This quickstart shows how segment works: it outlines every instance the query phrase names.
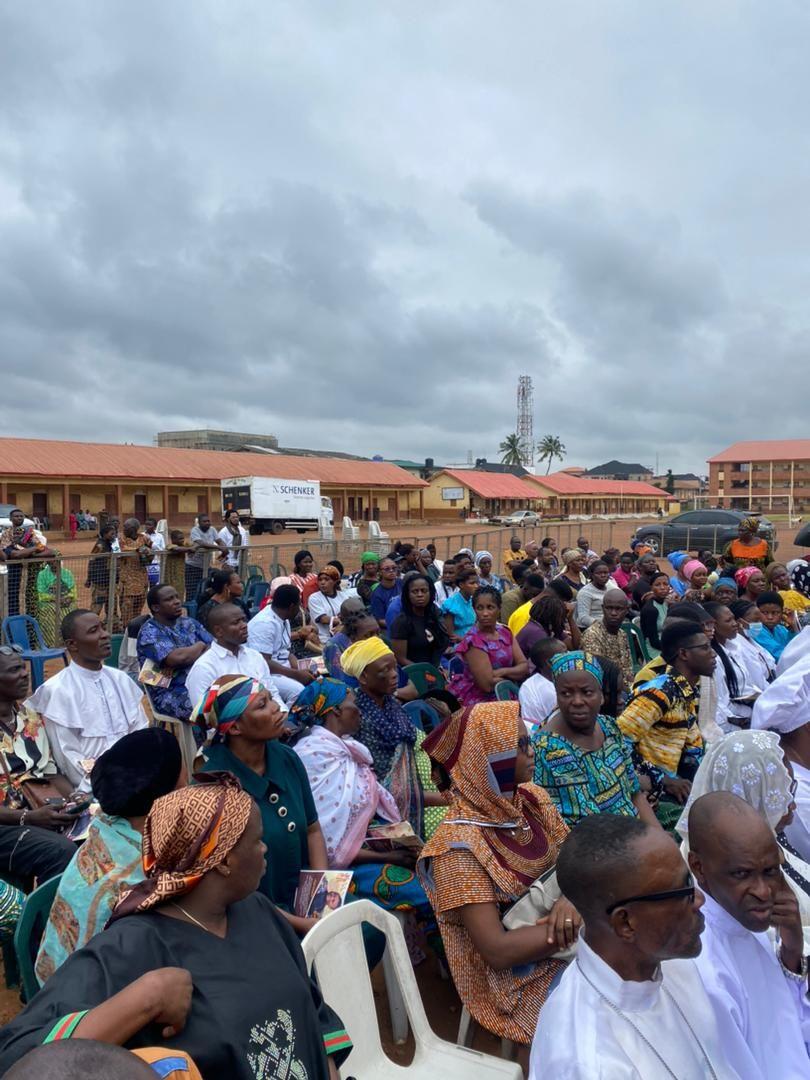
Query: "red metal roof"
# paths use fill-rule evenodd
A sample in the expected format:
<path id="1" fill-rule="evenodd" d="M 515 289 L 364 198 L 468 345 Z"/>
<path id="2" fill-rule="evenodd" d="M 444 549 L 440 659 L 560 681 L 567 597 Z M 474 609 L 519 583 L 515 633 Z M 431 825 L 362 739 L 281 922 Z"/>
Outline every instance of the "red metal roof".
<path id="1" fill-rule="evenodd" d="M 810 460 L 810 439 L 743 441 L 734 444 L 718 454 L 708 459 L 709 463 L 734 462 L 744 463 L 756 461 L 766 461 L 785 462 L 793 460 Z"/>
<path id="2" fill-rule="evenodd" d="M 449 476 L 460 485 L 468 488 L 475 494 L 482 498 L 529 500 L 538 500 L 539 494 L 533 486 L 525 484 L 523 480 L 509 473 L 492 473 L 484 471 L 443 469 L 441 474 Z"/>
<path id="3" fill-rule="evenodd" d="M 563 472 L 558 472 L 547 475 L 536 475 L 524 478 L 529 483 L 535 482 L 560 495 L 600 495 L 643 496 L 668 499 L 672 496 L 651 484 L 641 481 L 620 481 L 576 476 Z"/>
<path id="4" fill-rule="evenodd" d="M 428 486 L 425 482 L 397 466 L 382 462 L 358 461 L 321 457 L 311 457 L 165 448 L 143 446 L 13 438 L 0 438 L 0 476 L 26 476 L 92 478 L 108 478 L 116 480 L 149 480 L 165 482 L 205 482 L 216 485 L 223 478 L 252 475 L 316 481 L 329 486 L 344 486 L 348 488 L 419 488 Z"/>

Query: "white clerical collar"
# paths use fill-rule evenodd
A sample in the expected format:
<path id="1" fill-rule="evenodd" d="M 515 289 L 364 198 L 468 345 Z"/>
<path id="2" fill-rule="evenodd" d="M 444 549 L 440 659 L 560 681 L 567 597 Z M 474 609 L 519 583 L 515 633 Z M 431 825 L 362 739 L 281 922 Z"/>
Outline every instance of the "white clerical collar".
<path id="1" fill-rule="evenodd" d="M 588 945 L 583 936 L 579 936 L 575 962 L 586 981 L 613 1004 L 625 1011 L 645 1011 L 655 1005 L 658 999 L 663 979 L 660 965 L 653 979 L 640 982 L 625 980 L 592 949 Z"/>
<path id="2" fill-rule="evenodd" d="M 729 913 L 708 894 L 704 892 L 704 902 L 703 911 L 706 921 L 722 933 L 742 936 L 746 936 L 753 933 L 740 924 L 737 919 Z"/>

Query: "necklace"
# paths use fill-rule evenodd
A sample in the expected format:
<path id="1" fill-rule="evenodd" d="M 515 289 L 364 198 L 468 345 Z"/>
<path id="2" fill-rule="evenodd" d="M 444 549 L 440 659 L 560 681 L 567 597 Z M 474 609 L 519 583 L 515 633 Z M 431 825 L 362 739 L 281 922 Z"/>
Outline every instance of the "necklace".
<path id="1" fill-rule="evenodd" d="M 200 921 L 187 911 L 180 905 L 176 902 L 172 901 L 169 903 L 178 910 L 189 920 L 208 933 L 215 933 L 211 930 Z"/>
<path id="2" fill-rule="evenodd" d="M 677 1074 L 671 1069 L 665 1060 L 630 1017 L 599 990 L 588 977 L 577 960 L 577 966 L 581 975 L 589 985 L 609 1008 L 628 1023 L 646 1046 L 655 1056 L 666 1071 L 667 1075 L 678 1080 Z M 699 1047 L 708 1070 L 707 1075 L 714 1080 L 718 1080 L 716 1072 L 707 1053 L 677 1001 L 666 987 L 662 985 L 662 992 L 665 992 L 675 1006 L 679 1014 L 689 1031 L 695 1044 Z"/>

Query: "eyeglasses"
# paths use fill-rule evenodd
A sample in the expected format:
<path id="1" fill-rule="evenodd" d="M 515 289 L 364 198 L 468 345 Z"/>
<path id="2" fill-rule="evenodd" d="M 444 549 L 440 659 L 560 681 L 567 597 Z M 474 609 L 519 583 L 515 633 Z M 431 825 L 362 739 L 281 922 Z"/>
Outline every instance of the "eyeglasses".
<path id="1" fill-rule="evenodd" d="M 705 644 L 700 644 L 689 646 L 681 646 L 685 651 L 700 650 L 712 650 L 711 643 L 707 641 Z"/>
<path id="2" fill-rule="evenodd" d="M 10 645 L 0 645 L 0 655 L 8 656 L 21 655 L 24 651 L 21 645 L 15 644 Z"/>
<path id="3" fill-rule="evenodd" d="M 688 874 L 688 885 L 680 888 L 657 893 L 635 896 L 618 901 L 606 908 L 606 914 L 610 915 L 615 909 L 637 902 L 660 902 L 672 899 L 684 898 L 693 904 L 695 897 L 695 885 L 691 874 Z"/>

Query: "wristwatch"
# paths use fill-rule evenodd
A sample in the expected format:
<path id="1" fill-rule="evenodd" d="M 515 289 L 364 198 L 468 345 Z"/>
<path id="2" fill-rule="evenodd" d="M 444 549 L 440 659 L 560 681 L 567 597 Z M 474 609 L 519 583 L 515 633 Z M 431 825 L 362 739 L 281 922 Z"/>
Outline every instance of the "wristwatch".
<path id="1" fill-rule="evenodd" d="M 778 954 L 780 966 L 785 976 L 793 981 L 802 982 L 807 980 L 808 974 L 808 956 L 801 956 L 800 973 L 792 971 L 786 967 L 781 958 L 781 947 Z"/>

